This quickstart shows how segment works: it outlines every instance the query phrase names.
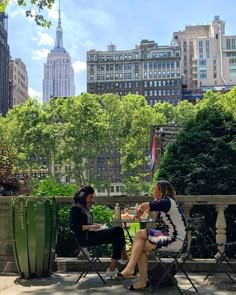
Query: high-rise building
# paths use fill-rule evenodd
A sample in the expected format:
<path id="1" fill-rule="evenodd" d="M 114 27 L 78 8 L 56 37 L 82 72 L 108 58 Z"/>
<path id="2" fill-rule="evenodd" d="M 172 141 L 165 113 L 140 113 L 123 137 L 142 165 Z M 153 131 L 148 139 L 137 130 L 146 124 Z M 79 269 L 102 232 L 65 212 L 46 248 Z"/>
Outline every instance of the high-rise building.
<path id="1" fill-rule="evenodd" d="M 227 90 L 236 85 L 236 35 L 232 36 L 227 36 L 225 33 L 225 22 L 221 20 L 219 16 L 215 16 L 211 24 L 209 25 L 186 26 L 184 31 L 174 32 L 173 35 L 173 40 L 178 43 L 181 48 L 181 57 L 183 80 L 183 84 L 187 90 L 195 91 L 211 89 L 221 90 Z"/>
<path id="2" fill-rule="evenodd" d="M 23 61 L 19 58 L 14 59 L 16 60 L 10 60 L 9 69 L 9 78 L 11 83 L 10 100 L 10 107 L 12 107 L 19 104 L 23 104 L 28 98 L 28 76 L 26 66 Z"/>
<path id="3" fill-rule="evenodd" d="M 9 50 L 8 41 L 7 20 L 7 15 L 1 12 L 0 17 L 0 114 L 4 115 L 8 112 L 9 106 Z"/>
<path id="4" fill-rule="evenodd" d="M 116 46 L 112 44 L 108 45 L 107 51 L 98 51 L 94 49 L 87 52 L 87 91 L 90 93 L 115 93 L 121 95 L 125 95 L 129 93 L 138 94 L 145 96 L 149 104 L 152 105 L 159 101 L 169 102 L 176 105 L 181 99 L 182 82 L 181 73 L 181 61 L 180 63 L 181 54 L 179 45 L 176 45 L 176 42 L 172 42 L 171 46 L 160 46 L 153 41 L 146 40 L 142 40 L 140 44 L 135 47 L 136 49 L 117 51 Z"/>
<path id="5" fill-rule="evenodd" d="M 47 57 L 47 61 L 44 65 L 43 93 L 43 102 L 48 102 L 50 98 L 59 97 L 67 97 L 74 96 L 75 94 L 74 75 L 74 71 L 71 62 L 71 58 L 69 54 L 63 46 L 63 30 L 61 25 L 61 21 L 60 8 L 59 9 L 59 16 L 58 25 L 56 31 L 56 39 L 54 49 L 51 50 Z"/>

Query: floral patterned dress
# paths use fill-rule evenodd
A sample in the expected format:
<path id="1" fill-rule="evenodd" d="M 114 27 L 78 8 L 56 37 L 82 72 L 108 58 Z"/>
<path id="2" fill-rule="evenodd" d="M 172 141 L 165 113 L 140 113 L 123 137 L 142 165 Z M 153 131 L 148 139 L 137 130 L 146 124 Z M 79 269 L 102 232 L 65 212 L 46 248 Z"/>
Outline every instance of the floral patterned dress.
<path id="1" fill-rule="evenodd" d="M 160 212 L 160 217 L 163 224 L 163 228 L 161 230 L 157 229 L 147 229 L 147 237 L 151 244 L 156 245 L 156 248 L 161 251 L 166 251 L 175 252 L 179 250 L 183 247 L 183 243 L 186 237 L 186 220 L 184 216 L 183 212 L 178 203 L 174 200 L 168 197 L 161 199 L 156 201 L 150 202 L 150 211 L 156 211 Z"/>

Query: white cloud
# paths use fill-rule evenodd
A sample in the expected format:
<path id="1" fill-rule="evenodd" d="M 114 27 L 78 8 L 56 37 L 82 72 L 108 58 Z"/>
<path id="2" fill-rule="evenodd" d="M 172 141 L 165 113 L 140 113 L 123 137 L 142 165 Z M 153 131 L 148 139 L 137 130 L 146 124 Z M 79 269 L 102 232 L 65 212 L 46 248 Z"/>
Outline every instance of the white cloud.
<path id="1" fill-rule="evenodd" d="M 54 44 L 54 39 L 47 33 L 37 32 L 37 37 L 32 38 L 33 40 L 37 40 L 38 41 L 37 44 L 40 45 L 50 45 Z"/>
<path id="2" fill-rule="evenodd" d="M 59 9 L 58 2 L 55 2 L 52 6 L 52 8 L 50 9 L 46 8 L 48 16 L 49 19 L 52 20 L 58 20 L 59 13 Z M 65 18 L 65 16 L 63 12 L 61 10 L 61 16 L 64 20 Z"/>
<path id="3" fill-rule="evenodd" d="M 29 97 L 38 99 L 38 100 L 42 101 L 42 92 L 36 90 L 30 87 L 29 88 Z"/>
<path id="4" fill-rule="evenodd" d="M 19 15 L 24 15 L 25 17 L 25 11 L 21 8 L 17 8 L 19 9 L 16 9 L 9 13 L 9 17 L 12 18 L 14 18 L 18 16 Z"/>
<path id="5" fill-rule="evenodd" d="M 35 61 L 36 60 L 46 59 L 49 52 L 49 50 L 44 48 L 40 49 L 37 49 L 32 51 L 32 57 Z"/>
<path id="6" fill-rule="evenodd" d="M 78 60 L 74 62 L 73 65 L 73 66 L 75 73 L 79 73 L 85 71 L 86 71 L 86 62 L 83 62 Z"/>

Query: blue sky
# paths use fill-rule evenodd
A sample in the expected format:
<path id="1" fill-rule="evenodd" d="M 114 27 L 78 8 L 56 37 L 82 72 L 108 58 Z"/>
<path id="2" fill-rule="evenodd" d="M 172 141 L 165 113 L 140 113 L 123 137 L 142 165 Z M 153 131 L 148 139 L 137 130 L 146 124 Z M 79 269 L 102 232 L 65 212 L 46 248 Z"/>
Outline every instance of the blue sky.
<path id="1" fill-rule="evenodd" d="M 169 0 L 169 1 L 157 0 L 61 0 L 62 18 L 62 25 L 64 32 L 64 46 L 71 56 L 75 72 L 75 78 L 76 94 L 86 91 L 86 51 L 92 48 L 100 50 L 105 50 L 107 45 L 111 42 L 116 45 L 118 49 L 131 49 L 143 39 L 149 39 L 154 40 L 161 45 L 169 45 L 172 38 L 172 32 L 184 29 L 185 25 L 210 24 L 215 14 L 219 15 L 221 19 L 226 22 L 226 35 L 236 35 L 236 20 L 235 16 L 236 6 L 236 0 L 230 0 L 225 1 L 219 0 Z M 48 29 L 38 27 L 32 20 L 25 17 L 23 9 L 12 3 L 8 8 L 8 14 L 9 18 L 8 23 L 9 42 L 12 58 L 20 57 L 25 63 L 28 71 L 30 95 L 37 97 L 40 101 L 42 94 L 43 64 L 46 60 L 47 52 L 53 48 L 54 44 L 58 15 L 58 2 L 53 6 L 52 10 L 45 11 L 45 15 L 51 20 L 52 26 Z"/>

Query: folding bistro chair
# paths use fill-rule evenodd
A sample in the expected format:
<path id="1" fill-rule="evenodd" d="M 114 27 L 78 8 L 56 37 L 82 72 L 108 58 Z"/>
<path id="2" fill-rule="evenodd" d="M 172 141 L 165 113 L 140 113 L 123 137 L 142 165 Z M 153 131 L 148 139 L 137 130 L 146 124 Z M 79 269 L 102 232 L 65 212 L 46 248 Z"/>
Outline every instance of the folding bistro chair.
<path id="1" fill-rule="evenodd" d="M 88 250 L 88 249 L 80 245 L 78 240 L 74 232 L 72 232 L 75 242 L 78 253 L 78 256 L 81 252 L 82 253 L 88 262 L 87 269 L 82 271 L 75 283 L 76 285 L 80 281 L 82 277 L 85 278 L 89 272 L 95 272 L 104 284 L 106 284 L 106 283 L 100 272 L 96 270 L 96 263 L 100 264 L 101 265 L 103 270 L 106 271 L 106 270 L 100 258 L 101 256 L 102 251 L 101 250 L 101 246 L 94 246 L 88 247 L 90 250 L 91 248 L 91 255 Z"/>
<path id="2" fill-rule="evenodd" d="M 155 250 L 154 252 L 157 259 L 164 271 L 163 275 L 160 278 L 155 284 L 150 283 L 150 289 L 148 289 L 152 292 L 161 285 L 163 281 L 167 278 L 169 278 L 180 294 L 184 294 L 183 293 L 188 291 L 193 288 L 195 292 L 199 292 L 197 288 L 185 270 L 184 267 L 185 262 L 186 262 L 190 255 L 190 250 L 188 249 L 188 245 L 187 238 L 188 240 L 188 235 L 191 230 L 192 219 L 189 219 L 187 228 L 186 229 L 186 237 L 184 241 L 181 242 L 183 242 L 183 246 L 182 247 L 179 251 L 175 252 L 165 251 L 161 251 Z M 184 274 L 186 278 L 189 282 L 191 286 L 189 289 L 182 291 L 178 285 L 178 282 L 171 273 L 174 267 L 175 267 L 175 271 L 176 273 L 180 271 Z M 163 259 L 165 258 L 173 259 L 166 265 Z"/>
<path id="3" fill-rule="evenodd" d="M 201 239 L 205 248 L 209 251 L 210 255 L 213 256 L 216 262 L 208 272 L 204 279 L 204 281 L 210 276 L 214 275 L 217 271 L 217 270 L 222 263 L 225 262 L 228 267 L 228 269 L 232 271 L 232 273 L 236 273 L 236 270 L 232 265 L 226 254 L 228 250 L 232 247 L 236 245 L 236 241 L 232 242 L 218 243 L 214 241 L 209 233 L 209 229 L 206 227 L 205 218 L 202 216 L 194 219 L 197 221 L 194 225 L 197 226 L 198 235 L 198 239 Z M 228 276 L 232 283 L 235 283 L 235 278 L 233 278 L 231 274 L 227 271 L 223 272 Z M 224 248 L 221 250 L 220 246 Z"/>

